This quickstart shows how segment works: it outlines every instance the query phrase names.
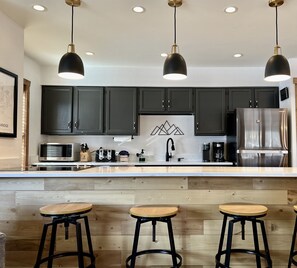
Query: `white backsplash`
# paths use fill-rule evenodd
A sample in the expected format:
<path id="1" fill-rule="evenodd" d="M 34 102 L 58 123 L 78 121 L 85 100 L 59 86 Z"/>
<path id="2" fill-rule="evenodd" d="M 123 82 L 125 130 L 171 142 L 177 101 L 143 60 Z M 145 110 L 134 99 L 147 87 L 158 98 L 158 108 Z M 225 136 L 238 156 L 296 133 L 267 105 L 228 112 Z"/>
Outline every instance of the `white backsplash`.
<path id="1" fill-rule="evenodd" d="M 118 152 L 122 150 L 127 150 L 130 154 L 130 161 L 139 161 L 135 153 L 140 153 L 143 148 L 145 152 L 146 161 L 165 161 L 166 145 L 167 138 L 171 138 L 174 140 L 175 146 L 174 158 L 184 157 L 184 161 L 202 161 L 202 149 L 203 143 L 222 142 L 226 142 L 226 136 L 194 136 L 194 116 L 190 115 L 172 115 L 168 116 L 152 115 L 144 115 L 139 117 L 139 135 L 133 137 L 130 142 L 129 137 L 124 136 L 125 141 L 123 141 L 119 135 L 114 138 L 118 141 L 116 143 L 113 136 L 47 136 L 47 142 L 72 142 L 87 143 L 91 151 L 94 151 L 92 155 L 93 161 L 95 158 L 95 150 L 99 149 L 101 147 L 108 149 L 114 149 Z M 165 126 L 165 130 L 161 128 L 163 123 Z"/>

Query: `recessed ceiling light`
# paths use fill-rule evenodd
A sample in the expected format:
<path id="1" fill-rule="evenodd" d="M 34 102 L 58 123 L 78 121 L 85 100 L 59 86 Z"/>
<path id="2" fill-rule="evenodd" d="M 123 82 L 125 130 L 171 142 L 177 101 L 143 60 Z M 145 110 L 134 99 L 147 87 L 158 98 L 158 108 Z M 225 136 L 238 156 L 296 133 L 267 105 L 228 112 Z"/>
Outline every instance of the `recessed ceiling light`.
<path id="1" fill-rule="evenodd" d="M 136 13 L 143 13 L 145 11 L 144 7 L 140 6 L 136 6 L 131 9 Z"/>
<path id="2" fill-rule="evenodd" d="M 166 53 L 161 53 L 161 57 L 167 57 L 169 55 Z"/>
<path id="3" fill-rule="evenodd" d="M 242 57 L 244 55 L 241 53 L 237 53 L 233 55 L 233 57 L 238 58 Z"/>
<path id="4" fill-rule="evenodd" d="M 237 12 L 238 8 L 234 6 L 230 6 L 224 9 L 225 14 L 226 13 L 231 14 Z"/>
<path id="5" fill-rule="evenodd" d="M 87 51 L 85 54 L 89 56 L 92 56 L 96 53 L 89 51 Z"/>
<path id="6" fill-rule="evenodd" d="M 37 4 L 34 4 L 32 7 L 33 9 L 37 11 L 42 12 L 46 11 L 47 9 L 45 6 Z"/>

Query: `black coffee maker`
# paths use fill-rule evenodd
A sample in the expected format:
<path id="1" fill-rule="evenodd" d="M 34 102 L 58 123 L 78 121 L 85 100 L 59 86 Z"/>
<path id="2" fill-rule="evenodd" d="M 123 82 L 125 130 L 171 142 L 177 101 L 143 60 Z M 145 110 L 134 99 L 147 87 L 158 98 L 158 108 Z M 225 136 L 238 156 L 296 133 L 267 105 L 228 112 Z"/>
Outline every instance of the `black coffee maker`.
<path id="1" fill-rule="evenodd" d="M 210 162 L 210 143 L 204 143 L 203 146 L 203 162 Z"/>
<path id="2" fill-rule="evenodd" d="M 213 155 L 213 161 L 216 162 L 223 162 L 225 161 L 224 156 L 224 142 L 213 142 L 212 146 L 213 148 L 213 152 L 212 157 Z"/>

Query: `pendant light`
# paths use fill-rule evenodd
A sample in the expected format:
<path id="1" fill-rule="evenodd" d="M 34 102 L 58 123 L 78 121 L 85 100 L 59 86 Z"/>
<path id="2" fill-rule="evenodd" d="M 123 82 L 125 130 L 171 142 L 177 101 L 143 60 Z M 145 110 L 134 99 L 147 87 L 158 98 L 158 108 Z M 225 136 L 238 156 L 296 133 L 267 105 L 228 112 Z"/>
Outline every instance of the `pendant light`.
<path id="1" fill-rule="evenodd" d="M 276 44 L 274 48 L 274 54 L 268 61 L 265 68 L 265 76 L 264 80 L 266 81 L 273 82 L 278 82 L 290 79 L 290 67 L 288 62 L 286 58 L 282 55 L 281 54 L 281 48 L 278 43 L 278 7 L 282 5 L 284 2 L 284 0 L 270 0 L 269 2 L 269 6 L 275 8 L 276 14 Z"/>
<path id="2" fill-rule="evenodd" d="M 172 46 L 171 52 L 167 57 L 164 64 L 163 71 L 163 78 L 170 80 L 181 80 L 187 78 L 187 68 L 186 63 L 184 59 L 178 52 L 178 46 L 176 42 L 176 8 L 182 5 L 182 0 L 168 0 L 168 4 L 169 6 L 174 8 L 174 43 Z"/>
<path id="3" fill-rule="evenodd" d="M 80 0 L 65 0 L 66 4 L 70 5 L 72 9 L 71 31 L 71 42 L 68 46 L 67 53 L 63 55 L 59 63 L 58 74 L 60 77 L 68 79 L 80 79 L 84 78 L 84 68 L 83 63 L 81 59 L 75 52 L 75 46 L 73 42 L 73 27 L 74 7 L 80 6 Z"/>

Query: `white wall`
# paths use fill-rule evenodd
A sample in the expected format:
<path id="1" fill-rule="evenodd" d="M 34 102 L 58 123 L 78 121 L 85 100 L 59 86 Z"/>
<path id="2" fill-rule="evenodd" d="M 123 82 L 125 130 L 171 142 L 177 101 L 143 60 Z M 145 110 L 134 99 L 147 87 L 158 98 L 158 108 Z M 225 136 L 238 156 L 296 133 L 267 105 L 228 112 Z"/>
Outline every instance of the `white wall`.
<path id="1" fill-rule="evenodd" d="M 36 162 L 37 158 L 36 157 L 38 153 L 38 144 L 43 141 L 45 137 L 40 134 L 41 124 L 41 71 L 40 73 L 41 68 L 35 61 L 28 57 L 25 57 L 24 66 L 24 78 L 31 81 L 30 90 L 30 96 L 29 119 L 29 163 Z"/>
<path id="2" fill-rule="evenodd" d="M 8 138 L 0 137 L 0 167 L 19 167 L 21 164 L 21 146 L 22 142 L 21 138 L 22 128 L 22 106 L 23 82 L 24 51 L 24 37 L 23 30 L 19 26 L 0 11 L 0 34 L 1 38 L 0 47 L 0 66 L 5 69 L 13 73 L 18 75 L 18 110 L 17 133 L 17 138 Z"/>
<path id="3" fill-rule="evenodd" d="M 198 68 L 188 67 L 188 77 L 186 80 L 178 81 L 169 81 L 162 78 L 162 66 L 153 68 L 154 67 L 146 68 L 124 67 L 125 68 L 111 67 L 102 68 L 96 67 L 86 68 L 85 72 L 86 76 L 83 80 L 73 81 L 62 79 L 57 76 L 57 67 L 48 66 L 42 69 L 42 83 L 48 85 L 83 85 L 122 86 L 170 86 L 174 87 L 187 86 L 199 87 L 208 86 L 257 86 L 270 86 L 273 84 L 263 81 L 264 68 L 240 68 L 236 67 L 232 68 Z"/>
<path id="4" fill-rule="evenodd" d="M 290 123 L 290 138 L 291 158 L 292 166 L 296 167 L 297 165 L 297 143 L 296 122 L 296 111 L 295 106 L 296 108 L 295 91 L 295 86 L 293 83 L 293 79 L 291 79 L 287 81 L 280 84 L 280 89 L 287 87 L 289 88 L 289 98 L 286 100 L 280 102 L 280 107 L 288 108 L 289 109 Z M 291 71 L 291 76 L 296 78 L 297 76 L 297 59 L 291 59 L 289 60 Z"/>

